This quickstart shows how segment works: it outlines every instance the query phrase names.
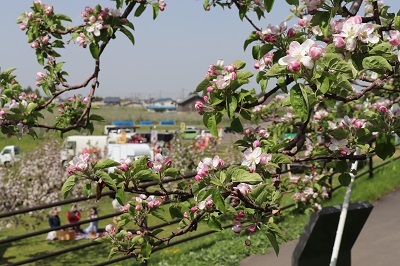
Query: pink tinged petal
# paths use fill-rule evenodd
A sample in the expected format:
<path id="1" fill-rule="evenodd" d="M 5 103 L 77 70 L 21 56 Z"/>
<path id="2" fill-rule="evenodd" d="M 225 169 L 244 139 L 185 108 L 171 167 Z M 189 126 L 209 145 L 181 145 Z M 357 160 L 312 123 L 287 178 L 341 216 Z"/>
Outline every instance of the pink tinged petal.
<path id="1" fill-rule="evenodd" d="M 314 62 L 310 56 L 304 56 L 303 58 L 302 56 L 301 63 L 308 69 L 312 69 L 314 66 Z"/>

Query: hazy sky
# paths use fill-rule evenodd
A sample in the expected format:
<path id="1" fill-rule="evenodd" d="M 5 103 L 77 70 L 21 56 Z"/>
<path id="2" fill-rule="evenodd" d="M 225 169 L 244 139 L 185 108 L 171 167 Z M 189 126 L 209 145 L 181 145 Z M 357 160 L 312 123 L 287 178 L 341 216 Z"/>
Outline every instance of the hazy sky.
<path id="1" fill-rule="evenodd" d="M 167 6 L 165 11 L 159 13 L 159 17 L 154 21 L 149 7 L 140 18 L 129 17 L 135 27 L 134 35 L 136 42 L 134 47 L 124 35 L 119 33 L 116 39 L 111 41 L 101 59 L 100 86 L 97 90 L 97 96 L 142 97 L 164 97 L 179 98 L 187 95 L 194 90 L 199 82 L 203 79 L 209 65 L 222 58 L 228 64 L 238 59 L 248 62 L 246 68 L 252 72 L 254 61 L 251 55 L 251 47 L 243 52 L 243 42 L 253 29 L 248 22 L 239 20 L 237 9 L 227 9 L 223 11 L 220 7 L 212 8 L 210 12 L 205 12 L 202 7 L 203 0 L 166 0 Z M 17 67 L 16 74 L 19 81 L 24 87 L 30 86 L 34 88 L 36 73 L 43 70 L 36 60 L 34 51 L 27 42 L 25 32 L 21 31 L 16 23 L 17 18 L 23 11 L 29 11 L 32 1 L 25 0 L 8 1 L 0 18 L 1 23 L 0 32 L 2 39 L 0 54 L 0 66 L 2 70 L 12 67 Z M 93 70 L 93 62 L 89 51 L 72 42 L 64 49 L 59 49 L 60 54 L 65 55 L 62 61 L 66 62 L 65 69 L 69 74 L 68 80 L 69 84 L 81 83 Z M 73 1 L 57 0 L 41 1 L 53 5 L 55 13 L 64 13 L 73 19 L 72 25 L 77 25 L 83 22 L 80 14 L 86 5 L 93 7 L 97 2 L 104 7 L 115 7 L 115 2 L 100 0 L 77 0 Z M 278 24 L 285 19 L 289 12 L 285 0 L 276 0 L 272 13 L 260 22 L 254 19 L 258 27 L 265 28 L 269 24 Z M 400 0 L 386 0 L 386 4 L 396 6 L 396 12 L 400 7 Z M 86 95 L 85 91 L 79 93 Z M 256 86 L 255 82 L 251 85 Z"/>

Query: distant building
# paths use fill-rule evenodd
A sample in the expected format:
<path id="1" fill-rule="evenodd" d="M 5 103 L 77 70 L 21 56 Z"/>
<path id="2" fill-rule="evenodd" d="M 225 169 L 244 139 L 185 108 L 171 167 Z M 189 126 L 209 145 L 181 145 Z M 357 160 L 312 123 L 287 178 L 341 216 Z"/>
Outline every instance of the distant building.
<path id="1" fill-rule="evenodd" d="M 204 102 L 202 97 L 197 94 L 190 94 L 187 98 L 179 100 L 177 100 L 177 108 L 178 112 L 190 112 L 197 111 L 195 108 L 195 103 L 198 101 Z"/>
<path id="2" fill-rule="evenodd" d="M 107 105 L 121 105 L 121 99 L 118 97 L 105 97 L 104 100 L 104 104 Z"/>
<path id="3" fill-rule="evenodd" d="M 175 101 L 171 98 L 159 98 L 161 99 L 154 100 L 151 104 L 147 106 L 147 108 L 149 111 L 162 112 L 175 112 L 176 110 L 176 101 Z"/>

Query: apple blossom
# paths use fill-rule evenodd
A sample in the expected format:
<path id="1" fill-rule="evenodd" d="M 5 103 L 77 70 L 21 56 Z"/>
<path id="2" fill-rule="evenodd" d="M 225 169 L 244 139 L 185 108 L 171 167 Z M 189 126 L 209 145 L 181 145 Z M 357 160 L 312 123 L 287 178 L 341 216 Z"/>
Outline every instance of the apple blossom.
<path id="1" fill-rule="evenodd" d="M 331 144 L 329 145 L 329 149 L 332 151 L 336 151 L 338 150 L 345 153 L 345 154 L 349 154 L 350 151 L 349 150 L 347 146 L 348 144 L 348 140 L 346 139 L 337 140 L 334 138 L 331 139 Z"/>
<path id="2" fill-rule="evenodd" d="M 100 36 L 100 30 L 103 29 L 103 25 L 102 24 L 98 22 L 94 22 L 94 23 L 86 28 L 86 31 L 90 33 L 91 33 L 96 36 Z"/>
<path id="3" fill-rule="evenodd" d="M 241 165 L 244 165 L 249 167 L 250 172 L 254 172 L 256 167 L 256 165 L 260 163 L 260 158 L 262 151 L 263 150 L 259 147 L 256 147 L 254 150 L 251 148 L 246 149 L 243 155 L 243 159 Z"/>

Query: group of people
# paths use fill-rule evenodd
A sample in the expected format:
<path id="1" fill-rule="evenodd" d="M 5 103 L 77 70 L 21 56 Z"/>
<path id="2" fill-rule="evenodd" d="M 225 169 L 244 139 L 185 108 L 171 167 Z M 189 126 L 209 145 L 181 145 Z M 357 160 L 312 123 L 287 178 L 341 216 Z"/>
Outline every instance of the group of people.
<path id="1" fill-rule="evenodd" d="M 80 225 L 73 225 L 71 228 L 75 233 L 80 234 L 90 234 L 92 235 L 97 233 L 98 229 L 98 220 L 94 221 L 91 221 L 87 227 L 82 230 L 80 229 Z M 76 204 L 74 204 L 68 212 L 67 217 L 68 224 L 74 224 L 80 221 L 81 217 L 81 213 Z M 59 215 L 59 209 L 55 208 L 50 215 L 48 221 L 50 228 L 56 228 L 61 226 L 61 221 Z M 98 217 L 98 212 L 96 207 L 92 207 L 88 214 L 88 219 L 94 219 Z M 53 240 L 57 238 L 57 234 L 55 230 L 48 233 L 46 240 Z"/>

